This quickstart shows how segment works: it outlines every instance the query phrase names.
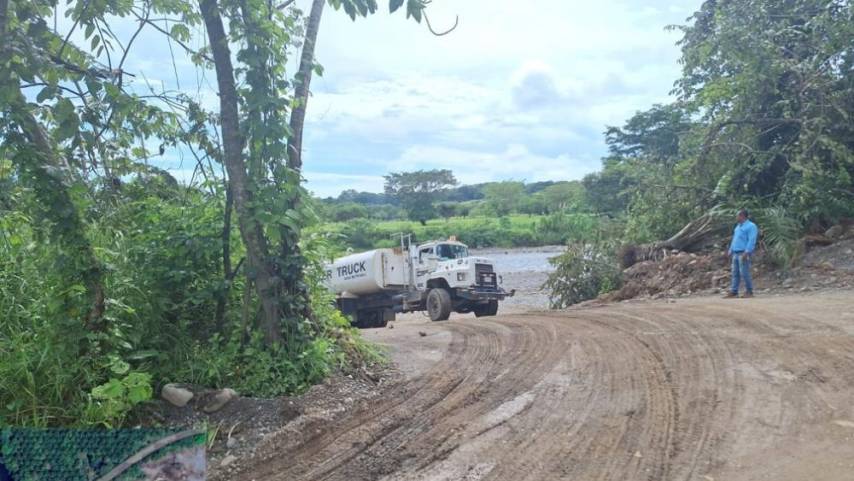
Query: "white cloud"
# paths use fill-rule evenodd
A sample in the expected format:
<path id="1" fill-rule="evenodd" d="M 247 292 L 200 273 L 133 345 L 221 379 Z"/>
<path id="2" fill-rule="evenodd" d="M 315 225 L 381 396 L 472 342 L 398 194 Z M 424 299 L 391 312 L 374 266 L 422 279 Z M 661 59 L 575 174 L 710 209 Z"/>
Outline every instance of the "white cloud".
<path id="1" fill-rule="evenodd" d="M 464 184 L 470 184 L 510 179 L 530 181 L 557 180 L 571 180 L 578 179 L 594 171 L 599 166 L 590 162 L 563 154 L 552 157 L 531 153 L 526 146 L 516 143 L 510 143 L 501 152 L 489 153 L 436 146 L 418 145 L 406 149 L 399 158 L 388 164 L 387 169 L 395 171 L 406 171 L 422 169 L 441 168 L 453 170 L 458 180 Z"/>
<path id="2" fill-rule="evenodd" d="M 390 16 L 384 8 L 369 18 L 352 21 L 342 12 L 326 9 L 320 30 L 317 55 L 326 75 L 313 80 L 304 142 L 308 187 L 320 195 L 333 195 L 347 188 L 381 192 L 383 173 L 411 168 L 451 168 L 462 182 L 471 183 L 512 178 L 530 180 L 573 179 L 597 169 L 605 148 L 602 133 L 607 125 L 619 125 L 636 111 L 667 100 L 673 82 L 679 76 L 677 33 L 664 31 L 665 25 L 683 22 L 700 4 L 702 0 L 538 0 L 532 3 L 515 0 L 435 0 L 429 5 L 430 20 L 440 30 L 459 14 L 459 27 L 449 35 L 437 37 L 399 12 Z M 155 89 L 175 89 L 177 72 L 181 89 L 215 111 L 219 105 L 213 73 L 196 70 L 182 50 L 173 45 L 175 61 L 163 36 L 149 28 L 140 35 L 125 67 L 137 75 L 134 88 L 141 92 L 147 90 L 141 78 L 146 77 Z M 135 31 L 136 22 L 122 20 L 111 26 L 125 40 Z M 193 48 L 203 45 L 203 36 L 193 37 Z M 310 1 L 298 0 L 297 4 L 307 12 Z M 62 28 L 71 28 L 67 19 L 59 18 Z M 188 177 L 186 169 L 179 167 L 181 177 Z"/>
<path id="3" fill-rule="evenodd" d="M 431 19 L 437 28 L 460 15 L 460 26 L 452 33 L 439 39 L 401 16 L 381 12 L 371 18 L 354 22 L 337 13 L 324 18 L 317 56 L 326 69 L 325 77 L 313 82 L 314 96 L 310 102 L 306 139 L 310 168 L 378 179 L 389 170 L 416 168 L 451 168 L 464 183 L 514 178 L 532 180 L 573 179 L 597 169 L 605 147 L 602 133 L 608 125 L 620 125 L 635 112 L 668 100 L 673 81 L 679 76 L 677 33 L 664 31 L 666 25 L 680 22 L 699 6 L 701 0 L 629 2 L 625 0 L 519 2 L 515 0 L 437 0 L 429 5 Z"/>

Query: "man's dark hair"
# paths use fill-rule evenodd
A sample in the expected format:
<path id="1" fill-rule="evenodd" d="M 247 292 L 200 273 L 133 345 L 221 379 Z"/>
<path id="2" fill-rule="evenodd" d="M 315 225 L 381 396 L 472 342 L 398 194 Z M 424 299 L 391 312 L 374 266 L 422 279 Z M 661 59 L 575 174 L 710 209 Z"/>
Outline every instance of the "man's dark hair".
<path id="1" fill-rule="evenodd" d="M 739 210 L 737 214 L 739 215 L 743 215 L 746 218 L 750 218 L 748 210 L 744 208 L 743 208 Z"/>

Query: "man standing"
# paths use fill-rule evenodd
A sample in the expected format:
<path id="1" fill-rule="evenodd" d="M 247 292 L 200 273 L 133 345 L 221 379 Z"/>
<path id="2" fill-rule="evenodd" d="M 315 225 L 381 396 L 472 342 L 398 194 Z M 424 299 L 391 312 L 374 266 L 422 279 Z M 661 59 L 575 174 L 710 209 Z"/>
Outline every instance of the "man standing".
<path id="1" fill-rule="evenodd" d="M 725 298 L 737 298 L 742 278 L 745 286 L 744 298 L 753 297 L 753 287 L 750 269 L 751 265 L 751 258 L 754 252 L 758 234 L 758 227 L 749 220 L 749 212 L 745 209 L 740 209 L 737 214 L 737 220 L 728 254 L 731 258 L 731 270 L 732 274 L 731 287 Z"/>

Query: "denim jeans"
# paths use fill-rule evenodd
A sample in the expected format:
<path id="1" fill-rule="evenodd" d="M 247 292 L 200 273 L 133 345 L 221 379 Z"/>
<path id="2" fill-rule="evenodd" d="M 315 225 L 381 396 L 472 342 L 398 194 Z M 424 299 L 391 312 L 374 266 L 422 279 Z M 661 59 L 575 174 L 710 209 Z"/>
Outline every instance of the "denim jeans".
<path id="1" fill-rule="evenodd" d="M 742 278 L 743 279 L 746 291 L 746 292 L 751 293 L 753 292 L 753 287 L 750 269 L 751 265 L 750 258 L 741 252 L 740 254 L 733 254 L 731 268 L 732 275 L 731 286 L 731 291 L 737 295 Z"/>

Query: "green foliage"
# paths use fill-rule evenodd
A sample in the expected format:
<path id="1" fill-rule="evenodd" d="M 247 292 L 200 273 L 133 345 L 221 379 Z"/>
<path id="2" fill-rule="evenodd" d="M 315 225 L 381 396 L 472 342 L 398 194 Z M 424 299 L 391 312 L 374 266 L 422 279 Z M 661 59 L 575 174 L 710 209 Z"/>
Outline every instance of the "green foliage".
<path id="1" fill-rule="evenodd" d="M 343 204 L 335 205 L 332 209 L 333 211 L 330 216 L 335 222 L 341 222 L 357 218 L 363 218 L 368 217 L 369 211 L 365 206 L 354 203 Z"/>
<path id="2" fill-rule="evenodd" d="M 564 253 L 550 260 L 555 269 L 549 276 L 544 286 L 549 292 L 550 303 L 552 308 L 561 309 L 583 301 L 595 298 L 602 294 L 618 289 L 622 283 L 621 272 L 612 252 L 596 244 L 588 243 L 575 243 L 569 245 Z"/>
<path id="3" fill-rule="evenodd" d="M 542 245 L 562 245 L 572 242 L 591 242 L 597 240 L 601 219 L 595 216 L 587 214 L 570 214 L 559 212 L 543 217 L 537 224 L 536 233 Z"/>
<path id="4" fill-rule="evenodd" d="M 655 105 L 647 111 L 639 112 L 628 120 L 623 127 L 609 127 L 606 131 L 606 143 L 609 147 L 610 153 L 614 158 L 623 159 L 634 158 L 648 164 L 657 165 L 667 168 L 672 168 L 679 157 L 683 144 L 683 138 L 685 134 L 693 125 L 690 119 L 690 113 L 675 103 L 674 105 Z"/>
<path id="5" fill-rule="evenodd" d="M 595 212 L 615 216 L 624 214 L 630 202 L 630 189 L 637 183 L 632 179 L 630 169 L 616 162 L 605 160 L 602 171 L 587 176 L 582 180 L 585 191 L 585 200 Z"/>
<path id="6" fill-rule="evenodd" d="M 801 220 L 782 207 L 768 207 L 751 212 L 752 220 L 759 225 L 765 249 L 770 260 L 779 267 L 788 268 L 795 264 L 801 253 L 802 245 L 800 238 L 803 231 Z"/>
<path id="7" fill-rule="evenodd" d="M 342 236 L 347 240 L 347 245 L 354 248 L 361 249 L 366 249 L 370 248 L 380 241 L 388 238 L 392 234 L 387 235 L 379 230 L 376 223 L 366 219 L 355 219 L 343 225 L 341 232 Z"/>
<path id="8" fill-rule="evenodd" d="M 385 193 L 397 199 L 411 220 L 417 220 L 423 223 L 427 220 L 435 217 L 435 210 L 434 205 L 440 195 L 446 188 L 458 184 L 451 171 L 443 169 L 438 170 L 390 173 L 385 176 Z"/>
<path id="9" fill-rule="evenodd" d="M 452 217 L 427 221 L 424 226 L 417 222 L 403 221 L 393 221 L 377 222 L 366 219 L 356 219 L 343 223 L 324 223 L 308 230 L 332 235 L 332 243 L 339 252 L 349 247 L 357 250 L 378 247 L 393 247 L 398 244 L 393 239 L 396 233 L 412 233 L 417 241 L 446 238 L 452 235 L 473 247 L 499 247 L 560 245 L 572 241 L 596 241 L 613 234 L 617 224 L 594 214 L 568 213 L 561 212 L 545 216 L 511 215 L 500 218 L 487 216 Z"/>
<path id="10" fill-rule="evenodd" d="M 585 187 L 581 182 L 577 181 L 571 182 L 562 182 L 551 185 L 547 187 L 533 197 L 541 199 L 542 208 L 549 213 L 562 212 L 586 212 L 588 207 L 585 198 Z"/>
<path id="11" fill-rule="evenodd" d="M 38 242 L 39 232 L 31 228 L 31 219 L 13 210 L 9 213 L 0 212 L 0 316 L 0 396 L 0 425 L 20 425 L 47 426 L 66 423 L 80 417 L 82 407 L 87 405 L 87 390 L 102 382 L 108 371 L 98 360 L 100 349 L 115 347 L 114 342 L 100 343 L 100 337 L 79 328 L 80 320 L 75 315 L 88 301 L 83 286 L 67 283 L 61 271 L 54 269 L 54 260 L 62 255 L 61 247 Z"/>
<path id="12" fill-rule="evenodd" d="M 275 394 L 300 391 L 332 370 L 369 355 L 366 346 L 333 309 L 315 271 L 321 246 L 301 243 L 303 229 L 315 219 L 298 168 L 288 163 L 289 118 L 295 103 L 287 63 L 304 34 L 299 10 L 259 0 L 184 2 L 180 0 L 71 2 L 57 6 L 55 2 L 11 0 L 0 5 L 0 213 L 0 423 L 37 426 L 92 425 L 117 426 L 133 417 L 133 408 L 151 397 L 153 388 L 168 380 L 201 380 L 215 387 L 228 383 L 246 393 Z M 223 110 L 210 112 L 184 92 L 153 91 L 140 95 L 124 62 L 142 29 L 158 30 L 165 43 L 180 45 L 191 63 L 218 71 L 235 89 L 222 89 Z M 204 183 L 193 187 L 180 186 L 168 173 L 150 165 L 150 159 L 179 147 L 194 154 Z M 353 16 L 375 12 L 374 0 L 336 0 L 331 3 Z M 110 28 L 110 22 L 129 18 L 139 30 L 121 40 Z M 226 30 L 228 37 L 194 52 L 198 35 Z M 419 22 L 427 2 L 407 0 L 406 14 Z M 62 33 L 50 18 L 64 13 L 69 21 Z M 219 178 L 221 162 L 232 178 Z M 395 0 L 389 5 L 393 11 L 404 6 Z"/>
<path id="13" fill-rule="evenodd" d="M 851 3 L 828 0 L 801 0 L 781 3 L 764 0 L 755 2 L 705 2 L 695 16 L 693 25 L 683 27 L 682 51 L 683 75 L 677 84 L 677 90 L 683 102 L 696 112 L 704 112 L 703 147 L 694 161 L 693 170 L 699 178 L 720 185 L 720 191 L 731 200 L 761 198 L 765 206 L 779 205 L 807 221 L 831 221 L 852 211 L 854 203 L 854 154 L 850 140 L 854 127 L 849 114 L 854 106 L 853 56 L 849 45 L 854 32 Z"/>
<path id="14" fill-rule="evenodd" d="M 497 215 L 504 216 L 517 211 L 525 195 L 525 190 L 523 182 L 509 181 L 486 184 L 483 189 L 485 197 L 485 204 Z"/>
<path id="15" fill-rule="evenodd" d="M 332 341 L 323 337 L 302 342 L 290 339 L 286 345 L 269 348 L 265 346 L 260 333 L 253 333 L 250 339 L 244 342 L 237 339 L 225 340 L 218 337 L 204 342 L 199 342 L 183 354 L 182 367 L 171 373 L 170 380 L 196 383 L 208 386 L 229 386 L 244 395 L 267 397 L 299 393 L 325 378 L 332 369 L 346 366 L 346 360 L 343 351 Z"/>
<path id="16" fill-rule="evenodd" d="M 329 257 L 326 239 L 307 239 L 302 251 L 311 267 L 307 277 L 315 320 L 314 325 L 305 326 L 306 336 L 289 338 L 286 345 L 268 350 L 260 343 L 254 317 L 244 326 L 242 301 L 247 287 L 243 275 L 232 280 L 224 327 L 221 331 L 215 323 L 215 307 L 219 296 L 226 293 L 220 267 L 223 193 L 211 195 L 193 189 L 175 188 L 167 196 L 162 190 L 153 195 L 135 181 L 123 186 L 123 195 L 93 211 L 98 220 L 88 224 L 87 233 L 106 270 L 108 332 L 96 335 L 80 328 L 79 319 L 67 312 L 63 298 L 80 307 L 87 305 L 84 288 L 67 284 L 64 276 L 53 268 L 58 247 L 37 241 L 41 225 L 17 210 L 0 211 L 0 358 L 0 425 L 36 426 L 87 425 L 119 426 L 133 417 L 132 408 L 152 395 L 151 388 L 172 381 L 195 382 L 213 387 L 232 387 L 245 394 L 270 395 L 300 392 L 335 369 L 344 368 L 351 362 L 375 361 L 374 354 L 333 307 L 328 292 L 321 285 L 320 263 Z M 236 259 L 244 253 L 236 232 L 231 235 L 232 252 Z M 257 301 L 251 291 L 248 312 L 257 312 Z M 14 195 L 19 203 L 27 196 Z"/>
<path id="17" fill-rule="evenodd" d="M 329 2 L 336 10 L 343 8 L 347 15 L 354 20 L 359 16 L 363 17 L 376 12 L 377 8 L 377 4 L 376 0 L 329 0 Z M 402 7 L 406 2 L 406 14 L 407 18 L 413 18 L 420 23 L 425 8 L 430 0 L 389 0 L 389 10 L 392 14 Z"/>
<path id="18" fill-rule="evenodd" d="M 668 105 L 656 105 L 633 116 L 621 127 L 611 127 L 605 132 L 610 154 L 603 160 L 603 170 L 584 179 L 588 203 L 596 211 L 626 220 L 625 240 L 638 244 L 670 237 L 682 226 L 719 205 L 748 206 L 756 213 L 770 253 L 783 266 L 797 256 L 794 239 L 810 224 L 828 225 L 854 214 L 854 125 L 849 114 L 854 108 L 854 56 L 849 44 L 854 32 L 852 3 L 823 0 L 725 2 L 706 0 L 692 18 L 690 25 L 675 27 L 682 32 L 682 75 L 676 84 L 677 101 Z"/>
<path id="19" fill-rule="evenodd" d="M 536 215 L 561 212 L 570 213 L 585 213 L 591 211 L 585 197 L 585 188 L 580 181 L 564 182 L 540 182 L 524 184 L 519 182 L 507 181 L 444 188 L 431 198 L 432 207 L 426 207 L 428 201 L 423 201 L 415 208 L 409 207 L 413 217 L 409 217 L 407 210 L 401 207 L 405 203 L 414 204 L 419 195 L 405 192 L 400 194 L 360 192 L 351 189 L 343 191 L 337 198 L 313 199 L 314 209 L 325 222 L 341 222 L 360 217 L 386 221 L 407 219 L 424 220 L 438 218 L 449 219 L 453 217 L 489 217 L 497 215 L 525 214 Z"/>
<path id="20" fill-rule="evenodd" d="M 109 428 L 114 428 L 121 424 L 135 406 L 152 398 L 151 375 L 147 373 L 135 372 L 126 373 L 130 365 L 122 362 L 123 367 L 119 369 L 113 368 L 113 372 L 118 375 L 125 374 L 122 378 L 112 378 L 104 384 L 94 387 L 89 396 L 89 404 L 84 414 L 84 423 L 103 426 Z"/>

